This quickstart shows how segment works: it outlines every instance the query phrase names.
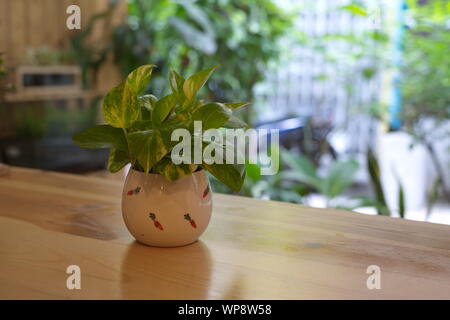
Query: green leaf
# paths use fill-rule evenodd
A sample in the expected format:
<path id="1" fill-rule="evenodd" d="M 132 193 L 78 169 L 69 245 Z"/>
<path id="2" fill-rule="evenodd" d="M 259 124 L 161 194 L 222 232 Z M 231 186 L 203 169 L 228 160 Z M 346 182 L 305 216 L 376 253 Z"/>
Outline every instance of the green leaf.
<path id="1" fill-rule="evenodd" d="M 332 207 L 337 209 L 354 210 L 361 207 L 373 207 L 377 208 L 381 206 L 380 205 L 377 201 L 372 199 L 372 198 L 365 196 L 355 196 L 357 197 L 353 197 L 350 199 L 345 199 L 345 203 L 344 204 L 340 204 L 334 205 Z"/>
<path id="2" fill-rule="evenodd" d="M 248 177 L 254 182 L 256 182 L 260 180 L 261 178 L 261 169 L 259 165 L 257 164 L 246 163 L 245 165 L 247 177 Z"/>
<path id="3" fill-rule="evenodd" d="M 240 102 L 238 103 L 224 103 L 226 106 L 232 110 L 235 110 L 242 107 L 246 106 L 250 104 L 250 102 Z"/>
<path id="4" fill-rule="evenodd" d="M 130 162 L 127 152 L 113 148 L 110 151 L 108 162 L 108 170 L 113 173 L 117 172 Z"/>
<path id="5" fill-rule="evenodd" d="M 85 148 L 111 148 L 113 147 L 122 150 L 127 151 L 127 142 L 123 130 L 107 125 L 98 125 L 93 127 L 88 128 L 73 136 L 72 140 L 79 146 Z"/>
<path id="6" fill-rule="evenodd" d="M 154 95 L 149 94 L 149 95 L 140 96 L 138 99 L 138 102 L 141 108 L 141 119 L 144 120 L 151 120 L 151 116 L 152 110 L 153 110 L 155 105 L 158 100 Z"/>
<path id="7" fill-rule="evenodd" d="M 128 75 L 127 79 L 116 87 L 109 91 L 104 100 L 102 108 L 104 118 L 108 124 L 118 128 L 129 128 L 134 121 L 139 119 L 141 111 L 137 95 L 146 87 L 150 79 L 152 70 L 154 66 L 150 65 L 145 65 L 136 69 Z"/>
<path id="8" fill-rule="evenodd" d="M 399 189 L 398 200 L 399 216 L 402 218 L 404 218 L 405 212 L 405 198 L 403 186 L 399 181 Z"/>
<path id="9" fill-rule="evenodd" d="M 170 158 L 164 158 L 160 161 L 153 167 L 152 172 L 158 173 L 162 175 L 170 181 L 174 181 L 183 177 L 190 174 L 196 170 L 198 166 L 195 164 L 184 164 L 176 165 L 172 162 Z"/>
<path id="10" fill-rule="evenodd" d="M 220 164 L 213 164 L 209 165 L 204 163 L 203 162 L 202 167 L 209 172 L 220 181 L 230 188 L 235 192 L 239 192 L 242 186 L 245 176 L 245 169 L 244 165 Z"/>
<path id="11" fill-rule="evenodd" d="M 377 70 L 375 68 L 367 67 L 369 68 L 364 68 L 362 71 L 362 73 L 365 79 L 369 79 L 373 78 L 373 77 L 376 73 Z"/>
<path id="12" fill-rule="evenodd" d="M 140 114 L 140 108 L 138 102 L 137 96 L 132 89 L 123 82 L 121 84 L 109 91 L 104 100 L 102 106 L 103 116 L 107 123 L 118 128 L 128 128 L 133 122 L 139 118 Z"/>
<path id="13" fill-rule="evenodd" d="M 141 105 L 140 109 L 141 113 L 141 120 L 152 120 L 151 119 L 152 110 L 145 107 L 146 106 Z M 140 120 L 136 120 L 139 121 L 141 121 Z"/>
<path id="14" fill-rule="evenodd" d="M 157 101 L 158 101 L 157 97 L 151 94 L 148 94 L 146 95 L 141 96 L 137 99 L 139 99 L 140 105 L 150 110 L 153 110 L 155 106 Z"/>
<path id="15" fill-rule="evenodd" d="M 185 80 L 182 76 L 172 69 L 170 72 L 169 80 L 172 91 L 176 96 L 179 103 L 181 103 L 185 100 L 185 96 L 183 91 L 183 87 Z"/>
<path id="16" fill-rule="evenodd" d="M 232 115 L 231 116 L 229 119 L 222 127 L 227 128 L 231 128 L 235 129 L 242 128 L 248 128 L 249 126 L 248 124 L 236 117 Z"/>
<path id="17" fill-rule="evenodd" d="M 283 191 L 279 192 L 279 199 L 284 202 L 288 202 L 302 204 L 304 203 L 302 196 L 296 192 L 291 190 L 281 190 Z"/>
<path id="18" fill-rule="evenodd" d="M 202 121 L 202 127 L 204 131 L 211 128 L 220 128 L 230 119 L 232 112 L 230 109 L 223 104 L 219 103 L 209 103 L 204 105 L 203 105 L 197 109 L 194 113 L 192 117 L 194 121 Z"/>
<path id="19" fill-rule="evenodd" d="M 128 130 L 130 131 L 128 132 L 143 131 L 149 130 L 153 129 L 153 124 L 151 120 L 136 120 L 131 126 Z"/>
<path id="20" fill-rule="evenodd" d="M 283 150 L 282 157 L 285 162 L 290 166 L 292 170 L 284 172 L 283 175 L 288 179 L 292 179 L 298 181 L 316 189 L 320 191 L 321 185 L 321 180 L 317 174 L 315 165 L 307 158 L 304 156 L 300 156 L 296 155 L 290 151 Z"/>
<path id="21" fill-rule="evenodd" d="M 217 46 L 216 40 L 213 33 L 209 32 L 205 32 L 201 30 L 197 29 L 196 24 L 192 23 L 188 23 L 187 20 L 172 16 L 169 20 L 169 22 L 173 27 L 179 33 L 182 38 L 183 43 L 186 43 L 188 47 L 190 47 L 200 51 L 200 53 L 210 56 L 216 52 Z"/>
<path id="22" fill-rule="evenodd" d="M 180 128 L 189 128 L 189 125 L 190 127 L 192 121 L 192 117 L 190 113 L 186 111 L 175 114 L 173 114 L 163 123 L 168 126 L 172 126 Z"/>
<path id="23" fill-rule="evenodd" d="M 163 158 L 171 149 L 174 144 L 175 143 L 170 141 L 170 134 L 169 130 L 159 130 L 155 129 L 153 130 L 139 131 L 133 132 L 128 134 L 129 148 L 131 153 L 135 156 L 146 173 L 150 172 L 153 166 Z"/>
<path id="24" fill-rule="evenodd" d="M 426 220 L 428 220 L 434 205 L 438 199 L 439 197 L 439 188 L 442 184 L 441 179 L 441 177 L 437 177 L 427 192 L 426 215 Z"/>
<path id="25" fill-rule="evenodd" d="M 147 86 L 150 80 L 153 68 L 156 66 L 154 65 L 144 65 L 137 68 L 128 75 L 126 80 L 126 84 L 133 90 L 135 94 L 138 94 L 142 92 Z"/>
<path id="26" fill-rule="evenodd" d="M 368 15 L 368 14 L 364 7 L 356 3 L 352 3 L 347 5 L 339 7 L 338 9 L 344 10 L 349 12 L 354 15 L 364 16 L 364 17 Z"/>
<path id="27" fill-rule="evenodd" d="M 191 76 L 184 82 L 183 87 L 183 91 L 186 97 L 189 101 L 193 100 L 198 91 L 202 88 L 212 73 L 212 72 L 219 66 L 217 65 L 213 67 L 208 69 L 203 70 Z"/>
<path id="28" fill-rule="evenodd" d="M 388 216 L 390 215 L 387 204 L 385 198 L 384 193 L 381 182 L 381 176 L 378 161 L 376 157 L 371 148 L 369 148 L 367 152 L 367 166 L 372 186 L 375 192 L 375 196 L 376 200 L 379 204 L 377 208 L 377 214 L 382 215 Z"/>
<path id="29" fill-rule="evenodd" d="M 154 109 L 152 112 L 152 119 L 154 126 L 158 126 L 171 114 L 175 107 L 176 103 L 176 98 L 175 94 L 169 94 L 156 102 Z"/>
<path id="30" fill-rule="evenodd" d="M 321 192 L 323 194 L 330 199 L 335 197 L 341 194 L 350 186 L 354 179 L 356 173 L 359 167 L 358 163 L 352 159 L 347 161 L 339 161 L 332 164 L 327 173 L 327 174 L 322 183 Z"/>

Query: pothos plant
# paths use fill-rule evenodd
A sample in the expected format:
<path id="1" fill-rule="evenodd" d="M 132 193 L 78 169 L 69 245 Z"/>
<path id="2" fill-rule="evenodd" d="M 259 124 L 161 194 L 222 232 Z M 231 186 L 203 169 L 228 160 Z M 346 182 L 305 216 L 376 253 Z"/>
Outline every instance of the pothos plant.
<path id="1" fill-rule="evenodd" d="M 176 165 L 171 161 L 171 151 L 180 142 L 170 140 L 173 130 L 181 128 L 187 129 L 194 137 L 194 121 L 202 121 L 202 130 L 221 128 L 246 128 L 246 124 L 232 115 L 232 111 L 248 104 L 244 102 L 240 103 L 208 103 L 196 98 L 198 91 L 202 88 L 217 66 L 199 72 L 185 79 L 173 69 L 170 73 L 169 81 L 171 93 L 159 99 L 151 94 L 141 95 L 149 83 L 154 65 L 143 65 L 131 72 L 123 82 L 108 92 L 103 102 L 102 109 L 103 116 L 107 124 L 91 127 L 75 135 L 72 139 L 78 146 L 88 148 L 111 148 L 108 163 L 108 171 L 117 172 L 130 162 L 133 169 L 147 173 L 154 173 L 162 175 L 171 181 L 177 180 L 198 170 L 205 169 L 227 186 L 238 192 L 242 186 L 245 174 L 245 167 L 241 165 L 212 163 L 190 164 L 183 163 Z M 214 142 L 203 141 L 201 145 L 202 151 Z"/>

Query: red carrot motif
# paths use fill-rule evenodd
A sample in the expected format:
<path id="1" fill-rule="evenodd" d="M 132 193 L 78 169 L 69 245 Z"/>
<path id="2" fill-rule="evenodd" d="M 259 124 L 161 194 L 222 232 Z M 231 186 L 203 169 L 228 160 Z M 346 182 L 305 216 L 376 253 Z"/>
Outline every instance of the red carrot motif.
<path id="1" fill-rule="evenodd" d="M 210 188 L 209 183 L 203 193 L 203 198 L 205 198 L 210 192 Z"/>
<path id="2" fill-rule="evenodd" d="M 155 227 L 162 231 L 163 229 L 163 227 L 160 222 L 156 220 L 156 215 L 153 213 L 149 213 L 149 216 L 153 221 Z"/>
<path id="3" fill-rule="evenodd" d="M 185 214 L 184 216 L 184 220 L 185 219 L 190 222 L 190 223 L 193 228 L 197 228 L 197 226 L 195 222 L 190 216 L 189 214 Z"/>
<path id="4" fill-rule="evenodd" d="M 162 225 L 157 221 L 154 222 L 155 227 L 156 227 L 162 231 L 163 229 Z"/>
<path id="5" fill-rule="evenodd" d="M 141 188 L 142 187 L 137 186 L 139 187 L 134 188 L 136 189 L 130 190 L 128 191 L 127 194 L 128 195 L 138 194 L 140 192 Z"/>

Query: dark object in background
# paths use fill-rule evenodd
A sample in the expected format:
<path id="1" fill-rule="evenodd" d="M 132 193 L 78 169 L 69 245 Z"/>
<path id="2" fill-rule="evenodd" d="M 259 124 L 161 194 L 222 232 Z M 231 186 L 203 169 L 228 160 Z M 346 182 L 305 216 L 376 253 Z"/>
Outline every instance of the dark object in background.
<path id="1" fill-rule="evenodd" d="M 318 165 L 322 156 L 328 153 L 334 159 L 338 158 L 336 152 L 328 141 L 328 136 L 332 129 L 331 123 L 317 123 L 308 117 L 292 117 L 261 124 L 256 126 L 257 129 L 278 129 L 280 136 L 280 145 L 289 150 L 297 150 L 302 154 L 306 156 L 316 165 Z"/>
<path id="2" fill-rule="evenodd" d="M 105 169 L 108 157 L 108 150 L 93 150 L 80 148 L 73 144 L 70 137 L 46 138 L 39 140 L 28 140 L 6 139 L 0 140 L 1 161 L 9 165 L 59 171 L 77 173 Z"/>
<path id="3" fill-rule="evenodd" d="M 22 82 L 24 87 L 49 86 L 70 85 L 75 82 L 75 76 L 72 74 L 63 74 L 52 73 L 48 74 L 24 74 Z"/>
<path id="4" fill-rule="evenodd" d="M 83 95 L 81 81 L 81 70 L 79 66 L 63 65 L 41 66 L 30 66 L 24 65 L 16 68 L 13 73 L 15 80 L 15 90 L 7 95 L 7 100 L 12 101 L 30 101 L 54 99 L 55 97 L 62 98 L 66 98 L 75 96 L 79 97 Z"/>
<path id="5" fill-rule="evenodd" d="M 73 144 L 70 136 L 97 122 L 98 117 L 99 101 L 97 97 L 82 96 L 75 99 L 58 99 L 6 102 L 0 109 L 0 124 L 5 130 L 0 131 L 0 161 L 10 165 L 50 170 L 78 173 L 96 170 L 105 169 L 108 157 L 108 150 L 98 152 L 82 149 Z M 66 91 L 62 90 L 61 95 Z"/>

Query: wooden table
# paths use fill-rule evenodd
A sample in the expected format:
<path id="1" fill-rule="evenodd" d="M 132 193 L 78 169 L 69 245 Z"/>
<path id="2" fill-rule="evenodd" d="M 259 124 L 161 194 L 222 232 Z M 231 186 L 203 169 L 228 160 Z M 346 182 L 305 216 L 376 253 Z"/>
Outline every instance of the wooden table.
<path id="1" fill-rule="evenodd" d="M 185 247 L 164 249 L 143 246 L 135 242 L 126 230 L 122 220 L 120 208 L 121 181 L 17 168 L 3 168 L 0 178 L 0 299 L 7 299 L 212 299 L 357 299 L 450 298 L 450 226 L 402 220 L 335 210 L 315 209 L 298 205 L 215 194 L 213 218 L 207 231 L 197 243 Z M 68 290 L 66 268 L 74 264 L 81 268 L 81 290 Z M 369 290 L 365 284 L 369 276 L 366 272 L 369 265 L 379 265 L 381 272 L 381 289 Z"/>

